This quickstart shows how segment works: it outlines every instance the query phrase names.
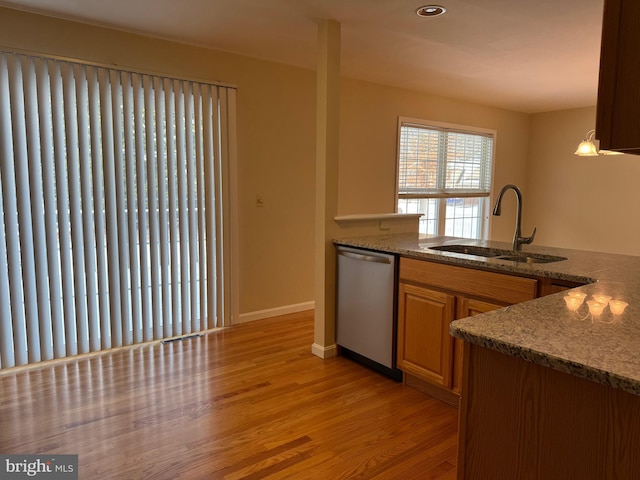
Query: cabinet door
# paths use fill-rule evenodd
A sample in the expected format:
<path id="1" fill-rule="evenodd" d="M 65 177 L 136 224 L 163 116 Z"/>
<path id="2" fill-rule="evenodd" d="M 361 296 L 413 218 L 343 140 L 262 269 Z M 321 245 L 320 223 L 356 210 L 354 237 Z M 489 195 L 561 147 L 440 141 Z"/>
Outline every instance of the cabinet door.
<path id="1" fill-rule="evenodd" d="M 449 388 L 451 384 L 453 338 L 449 333 L 449 323 L 454 319 L 455 301 L 455 296 L 441 292 L 401 282 L 399 286 L 398 311 L 398 368 L 431 383 Z"/>
<path id="2" fill-rule="evenodd" d="M 482 301 L 460 296 L 457 300 L 457 310 L 456 319 L 464 318 L 487 312 L 504 307 L 503 305 Z M 453 370 L 452 389 L 456 394 L 461 395 L 462 370 L 464 351 L 464 342 L 456 338 L 454 342 L 453 363 Z"/>
<path id="3" fill-rule="evenodd" d="M 640 20 L 640 2 L 636 0 L 605 0 L 604 7 L 596 124 L 596 137 L 600 142 L 600 148 L 606 150 L 614 150 L 626 153 L 640 154 L 640 90 L 638 86 L 640 79 L 640 64 L 638 60 L 638 46 L 640 42 L 640 31 L 638 27 Z"/>

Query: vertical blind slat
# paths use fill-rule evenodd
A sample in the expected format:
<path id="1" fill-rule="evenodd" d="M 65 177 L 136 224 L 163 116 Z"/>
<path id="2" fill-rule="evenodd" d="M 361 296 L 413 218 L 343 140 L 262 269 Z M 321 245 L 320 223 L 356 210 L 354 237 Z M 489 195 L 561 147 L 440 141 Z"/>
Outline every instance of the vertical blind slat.
<path id="1" fill-rule="evenodd" d="M 148 238 L 148 232 L 146 192 L 145 156 L 144 113 L 144 95 L 142 89 L 140 75 L 134 73 L 133 78 L 134 102 L 134 124 L 136 156 L 136 164 L 138 220 L 138 246 L 140 262 L 140 279 L 142 303 L 142 322 L 143 342 L 152 340 L 151 317 L 151 309 L 149 269 L 149 257 L 147 248 Z"/>
<path id="2" fill-rule="evenodd" d="M 101 151 L 102 141 L 101 116 L 101 87 L 99 69 L 87 66 L 90 103 L 89 101 L 91 137 L 91 176 L 93 192 L 93 213 L 96 259 L 96 267 L 95 274 L 97 278 L 97 284 L 99 305 L 100 329 L 100 342 L 103 349 L 111 348 L 112 344 L 109 311 L 109 295 L 107 262 L 106 258 L 104 198 L 102 177 L 103 173 L 103 160 Z"/>
<path id="3" fill-rule="evenodd" d="M 130 272 L 128 277 L 131 295 L 132 331 L 134 343 L 141 343 L 143 339 L 141 319 L 141 299 L 139 253 L 137 245 L 136 234 L 138 228 L 137 223 L 137 211 L 135 153 L 135 141 L 134 136 L 135 130 L 133 125 L 134 119 L 133 95 L 131 74 L 123 72 L 123 105 L 125 113 L 124 118 L 124 125 L 126 173 L 126 185 L 127 195 L 126 202 L 129 237 L 129 250 Z"/>
<path id="4" fill-rule="evenodd" d="M 122 327 L 120 293 L 120 276 L 116 273 L 119 268 L 119 254 L 117 230 L 117 221 L 115 183 L 114 173 L 115 169 L 114 120 L 115 113 L 113 109 L 112 98 L 117 95 L 115 87 L 112 83 L 113 76 L 105 69 L 100 69 L 99 77 L 100 85 L 100 92 L 103 168 L 104 197 L 106 236 L 109 294 L 109 306 L 111 333 L 111 342 L 113 347 L 122 346 Z"/>
<path id="5" fill-rule="evenodd" d="M 53 358 L 53 352 L 51 322 L 51 312 L 49 298 L 49 280 L 47 256 L 45 237 L 45 228 L 42 169 L 41 164 L 42 157 L 38 105 L 38 94 L 35 65 L 32 59 L 22 57 L 23 77 L 25 100 L 25 112 L 28 153 L 27 175 L 30 194 L 31 219 L 34 254 L 36 289 L 35 294 L 30 294 L 37 302 L 38 329 L 40 360 L 49 360 Z"/>
<path id="6" fill-rule="evenodd" d="M 179 232 L 180 293 L 180 297 L 182 317 L 181 319 L 182 323 L 181 334 L 188 333 L 191 331 L 189 306 L 190 308 L 190 302 L 188 288 L 189 272 L 188 247 L 188 229 L 187 206 L 186 183 L 186 146 L 184 118 L 185 112 L 184 94 L 182 82 L 174 80 L 174 89 L 176 108 L 176 131 L 177 135 L 176 140 L 177 150 L 178 192 Z"/>
<path id="7" fill-rule="evenodd" d="M 159 233 L 158 206 L 156 193 L 158 181 L 157 176 L 157 166 L 154 136 L 155 132 L 155 119 L 153 115 L 155 100 L 150 76 L 146 75 L 143 77 L 144 103 L 144 112 L 147 172 L 147 196 L 149 216 L 149 257 L 151 276 L 152 310 L 153 328 L 153 339 L 162 339 L 162 303 L 160 287 L 159 256 Z"/>
<path id="8" fill-rule="evenodd" d="M 84 248 L 82 216 L 82 208 L 80 192 L 78 140 L 78 125 L 76 112 L 77 92 L 72 65 L 63 64 L 62 69 L 63 78 L 64 108 L 65 117 L 66 145 L 70 205 L 71 223 L 71 238 L 73 254 L 74 297 L 76 315 L 75 319 L 66 319 L 70 323 L 76 320 L 78 349 L 79 353 L 85 353 L 89 352 L 88 330 L 86 300 L 86 282 L 84 266 Z"/>
<path id="9" fill-rule="evenodd" d="M 195 93 L 194 97 L 195 107 L 196 154 L 195 166 L 197 206 L 197 219 L 198 253 L 198 290 L 200 302 L 198 314 L 198 327 L 201 331 L 207 329 L 206 316 L 207 305 L 206 284 L 205 228 L 204 205 L 204 172 L 203 168 L 204 156 L 203 131 L 203 117 L 202 101 L 203 92 L 199 85 L 195 85 Z"/>
<path id="10" fill-rule="evenodd" d="M 223 194 L 220 183 L 218 180 L 222 174 L 221 150 L 220 145 L 222 141 L 222 134 L 220 126 L 221 106 L 223 99 L 220 91 L 216 91 L 216 95 L 213 99 L 213 125 L 214 143 L 213 161 L 214 171 L 212 181 L 213 185 L 212 187 L 214 195 L 213 214 L 210 220 L 216 228 L 216 239 L 225 233 L 218 230 L 219 225 L 222 225 L 222 213 L 221 204 Z M 220 295 L 224 281 L 224 272 L 222 262 L 216 260 L 213 273 L 216 280 L 215 285 L 216 315 L 217 327 L 224 322 L 225 299 Z M 215 242 L 215 258 L 219 260 L 224 252 L 222 242 Z"/>
<path id="11" fill-rule="evenodd" d="M 198 271 L 196 267 L 198 263 L 198 255 L 196 229 L 196 213 L 195 164 L 196 146 L 194 126 L 195 126 L 194 109 L 194 99 L 190 84 L 185 82 L 184 86 L 185 92 L 185 116 L 186 148 L 186 185 L 188 220 L 188 253 L 190 269 L 189 270 L 189 286 L 188 290 L 190 298 L 190 325 L 189 332 L 199 330 L 198 325 L 199 321 L 197 316 L 198 306 L 198 289 L 196 288 Z"/>
<path id="12" fill-rule="evenodd" d="M 43 190 L 45 230 L 45 240 L 47 248 L 48 277 L 49 287 L 53 354 L 53 358 L 62 358 L 65 354 L 65 348 L 62 309 L 62 293 L 58 251 L 56 203 L 55 174 L 53 152 L 51 97 L 48 62 L 37 58 L 37 88 L 40 129 L 42 133 L 41 138 L 41 155 Z"/>
<path id="13" fill-rule="evenodd" d="M 18 211 L 20 258 L 24 296 L 26 336 L 29 362 L 36 362 L 40 360 L 39 329 L 37 299 L 33 293 L 36 292 L 35 266 L 29 181 L 28 174 L 28 160 L 22 68 L 20 60 L 14 57 L 9 63 L 10 69 L 10 76 L 12 112 L 11 122 L 13 126 L 14 168 Z"/>
<path id="14" fill-rule="evenodd" d="M 218 302 L 216 296 L 216 284 L 218 280 L 216 276 L 216 263 L 215 259 L 217 246 L 216 237 L 216 208 L 215 175 L 217 170 L 215 166 L 216 159 L 214 145 L 216 137 L 215 130 L 217 124 L 214 120 L 217 110 L 217 88 L 207 88 L 203 103 L 205 132 L 204 137 L 204 145 L 205 163 L 204 167 L 205 187 L 206 240 L 209 246 L 209 253 L 206 258 L 207 266 L 207 320 L 209 329 L 217 326 L 217 320 Z"/>
<path id="15" fill-rule="evenodd" d="M 62 73 L 59 64 L 54 63 L 53 68 L 49 68 L 51 79 L 51 94 L 54 158 L 56 176 L 57 202 L 60 253 L 60 265 L 62 280 L 65 344 L 67 355 L 74 355 L 78 353 L 76 328 L 73 319 L 75 315 L 75 308 L 73 284 L 72 254 L 70 234 L 71 228 L 69 213 L 69 193 L 67 181 L 67 175 L 64 109 L 64 96 L 62 80 Z"/>
<path id="16" fill-rule="evenodd" d="M 162 80 L 156 76 L 153 80 L 155 95 L 156 128 L 155 132 L 157 155 L 158 200 L 159 220 L 160 272 L 161 277 L 163 322 L 162 326 L 164 338 L 172 336 L 171 315 L 171 286 L 169 282 L 170 272 L 169 239 L 167 207 L 167 162 L 166 157 L 167 153 L 166 140 L 165 95 L 160 94 L 162 90 Z"/>
<path id="17" fill-rule="evenodd" d="M 2 215 L 0 229 L 0 268 L 0 313 L 3 320 L 0 329 L 2 336 L 0 340 L 0 359 L 3 369 L 27 363 L 26 353 L 14 339 L 18 338 L 19 332 L 15 332 L 14 324 L 9 319 L 17 320 L 22 308 L 22 302 L 12 302 L 16 294 L 13 282 L 20 276 L 15 274 L 16 262 L 12 257 L 16 251 L 15 245 L 17 220 L 15 216 L 15 189 L 12 178 L 12 164 L 13 152 L 10 102 L 7 101 L 10 97 L 6 56 L 0 53 L 0 98 L 5 100 L 1 103 L 0 114 L 0 183 L 0 193 L 2 197 L 0 201 L 0 211 Z"/>
<path id="18" fill-rule="evenodd" d="M 99 317 L 96 279 L 96 263 L 95 240 L 93 227 L 94 213 L 93 193 L 91 187 L 91 134 L 89 106 L 90 102 L 86 70 L 77 64 L 74 68 L 74 74 L 77 81 L 77 96 L 78 138 L 80 177 L 80 186 L 82 202 L 82 210 L 85 265 L 87 292 L 87 305 L 89 344 L 90 351 L 96 351 L 100 349 Z"/>
<path id="19" fill-rule="evenodd" d="M 4 226 L 4 212 L 2 196 L 2 182 L 0 181 L 0 368 L 7 368 L 15 366 L 15 358 L 13 344 L 13 334 L 12 323 L 8 321 L 11 317 L 7 255 L 5 240 L 6 238 Z M 0 155 L 6 154 L 6 149 L 0 146 Z M 4 144 L 4 138 L 0 132 L 0 144 Z M 2 120 L 0 120 L 0 130 L 4 127 Z M 0 180 L 3 176 L 0 170 Z M 0 111 L 0 118 L 3 116 Z"/>
<path id="20" fill-rule="evenodd" d="M 124 168 L 125 159 L 123 153 L 124 142 L 123 119 L 124 113 L 123 90 L 120 75 L 115 71 L 111 71 L 111 83 L 114 94 L 111 99 L 113 112 L 114 152 L 114 177 L 115 201 L 114 206 L 116 219 L 116 232 L 114 236 L 116 238 L 119 278 L 119 304 L 115 308 L 119 308 L 121 325 L 120 331 L 123 345 L 129 345 L 133 344 L 132 331 L 132 313 L 129 307 L 131 303 L 128 284 L 129 253 L 129 235 L 126 211 L 126 184 Z"/>
<path id="21" fill-rule="evenodd" d="M 173 82 L 167 79 L 164 80 L 167 127 L 166 137 L 167 141 L 168 184 L 169 214 L 170 248 L 171 265 L 172 319 L 172 331 L 173 335 L 180 335 L 182 331 L 182 325 L 180 311 L 180 292 L 178 287 L 180 279 L 179 275 L 178 238 L 178 227 L 177 204 L 176 181 L 177 175 L 176 134 L 174 121 L 175 115 L 175 95 L 173 89 Z"/>

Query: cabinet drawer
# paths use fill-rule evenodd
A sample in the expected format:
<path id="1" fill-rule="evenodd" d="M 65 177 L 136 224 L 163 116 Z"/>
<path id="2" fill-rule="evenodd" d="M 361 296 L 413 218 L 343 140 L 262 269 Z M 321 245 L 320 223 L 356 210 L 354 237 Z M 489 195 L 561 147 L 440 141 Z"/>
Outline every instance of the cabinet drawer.
<path id="1" fill-rule="evenodd" d="M 492 272 L 477 270 L 470 268 L 447 265 L 422 260 L 418 260 L 402 257 L 400 261 L 399 276 L 401 281 L 414 282 L 420 284 L 454 291 L 473 296 L 487 298 L 507 304 L 515 304 L 536 298 L 537 288 L 537 280 Z"/>

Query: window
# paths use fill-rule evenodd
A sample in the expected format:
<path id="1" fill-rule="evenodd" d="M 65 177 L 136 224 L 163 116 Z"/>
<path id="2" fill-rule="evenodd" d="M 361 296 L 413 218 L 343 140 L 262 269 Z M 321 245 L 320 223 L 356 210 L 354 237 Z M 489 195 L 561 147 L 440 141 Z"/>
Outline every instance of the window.
<path id="1" fill-rule="evenodd" d="M 489 198 L 492 176 L 492 165 L 494 133 L 490 131 L 404 118 L 399 119 L 398 175 L 397 196 L 399 213 L 421 213 L 420 233 L 471 238 L 488 238 L 488 220 Z"/>
<path id="2" fill-rule="evenodd" d="M 232 88 L 33 55 L 0 52 L 0 369 L 8 367 L 202 331 L 227 323 L 227 289 L 223 288 L 228 274 L 228 179 L 233 149 L 235 92 Z"/>

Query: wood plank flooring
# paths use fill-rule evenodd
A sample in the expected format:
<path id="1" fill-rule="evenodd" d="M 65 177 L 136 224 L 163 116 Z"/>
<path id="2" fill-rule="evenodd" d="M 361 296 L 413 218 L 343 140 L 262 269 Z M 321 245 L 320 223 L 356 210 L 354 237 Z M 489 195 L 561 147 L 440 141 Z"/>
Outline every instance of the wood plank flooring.
<path id="1" fill-rule="evenodd" d="M 309 352 L 313 339 L 313 312 L 305 312 L 240 325 L 181 342 L 145 345 L 51 365 L 0 374 L 0 454 L 79 454 L 79 479 L 403 479 L 454 479 L 456 474 L 457 410 L 416 390 L 390 380 L 345 358 L 319 359 Z"/>

